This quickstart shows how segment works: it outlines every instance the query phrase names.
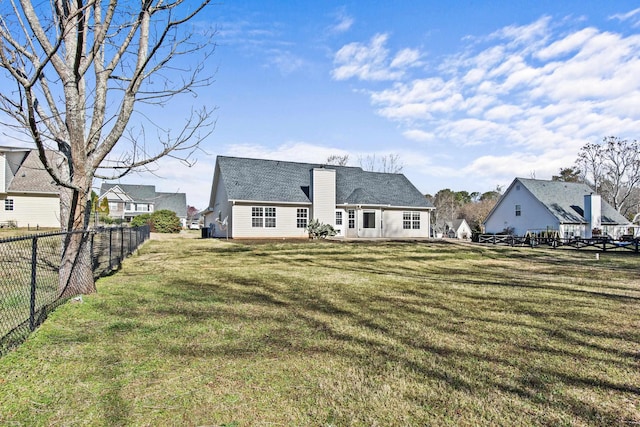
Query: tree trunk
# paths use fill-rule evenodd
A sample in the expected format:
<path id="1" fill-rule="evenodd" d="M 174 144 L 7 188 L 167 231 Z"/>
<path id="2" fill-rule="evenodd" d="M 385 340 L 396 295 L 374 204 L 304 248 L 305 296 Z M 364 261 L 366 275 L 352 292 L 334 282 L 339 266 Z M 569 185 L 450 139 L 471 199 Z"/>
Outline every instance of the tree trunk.
<path id="1" fill-rule="evenodd" d="M 89 198 L 87 197 L 88 191 L 83 193 L 73 190 L 61 190 L 61 223 L 66 226 L 67 233 L 63 236 L 63 249 L 59 274 L 59 295 L 64 298 L 71 297 L 75 295 L 96 293 L 96 288 L 93 273 L 91 250 L 91 233 L 88 228 L 90 213 Z"/>

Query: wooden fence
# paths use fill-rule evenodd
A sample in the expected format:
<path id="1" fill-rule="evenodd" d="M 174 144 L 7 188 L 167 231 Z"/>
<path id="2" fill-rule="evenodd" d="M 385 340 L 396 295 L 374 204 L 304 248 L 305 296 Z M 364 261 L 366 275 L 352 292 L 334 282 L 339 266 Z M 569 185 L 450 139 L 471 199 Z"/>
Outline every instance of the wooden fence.
<path id="1" fill-rule="evenodd" d="M 636 253 L 640 253 L 640 238 L 635 238 L 623 240 L 614 240 L 605 237 L 583 238 L 578 237 L 570 238 L 527 236 L 499 235 L 487 234 L 482 234 L 478 236 L 478 243 L 501 245 L 531 247 L 545 246 L 553 248 L 566 247 L 571 247 L 577 249 L 589 249 L 603 252 L 612 251 L 628 251 Z"/>

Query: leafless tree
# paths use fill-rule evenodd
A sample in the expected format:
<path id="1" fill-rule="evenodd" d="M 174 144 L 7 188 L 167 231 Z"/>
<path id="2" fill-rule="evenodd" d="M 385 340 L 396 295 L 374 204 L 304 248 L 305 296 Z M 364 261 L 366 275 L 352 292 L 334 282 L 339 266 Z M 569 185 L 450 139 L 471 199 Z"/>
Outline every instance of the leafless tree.
<path id="1" fill-rule="evenodd" d="M 634 197 L 640 185 L 640 143 L 636 140 L 630 141 L 611 136 L 604 138 L 601 144 L 586 144 L 581 150 L 576 163 L 582 166 L 586 178 L 593 186 L 596 192 L 600 193 L 614 208 L 624 215 L 629 215 L 629 209 L 634 209 L 633 203 Z"/>
<path id="2" fill-rule="evenodd" d="M 336 154 L 328 156 L 328 157 L 326 161 L 326 164 L 330 165 L 343 166 L 347 166 L 349 159 L 349 154 L 341 155 L 334 155 Z"/>
<path id="3" fill-rule="evenodd" d="M 402 173 L 404 166 L 400 160 L 399 154 L 390 154 L 379 157 L 375 155 L 369 155 L 365 157 L 359 157 L 358 160 L 361 168 L 367 171 L 389 173 Z"/>
<path id="4" fill-rule="evenodd" d="M 130 123 L 131 115 L 144 104 L 163 107 L 179 94 L 196 94 L 195 89 L 211 84 L 211 77 L 203 76 L 205 58 L 214 51 L 210 39 L 187 25 L 211 0 L 190 1 L 182 0 L 143 0 L 132 2 L 112 0 L 52 0 L 45 2 L 22 0 L 0 1 L 0 66 L 14 89 L 5 83 L 0 97 L 1 123 L 22 131 L 35 143 L 44 166 L 61 190 L 61 220 L 63 228 L 74 232 L 65 240 L 60 277 L 60 293 L 64 296 L 95 291 L 86 231 L 90 220 L 90 194 L 93 178 L 116 178 L 148 166 L 164 156 L 174 156 L 188 163 L 201 140 L 212 130 L 212 109 L 205 107 L 187 113 L 182 127 L 175 132 L 156 126 L 159 141 L 145 144 L 145 130 Z M 198 52 L 196 64 L 188 67 L 189 61 L 178 63 L 178 58 L 189 59 Z M 58 156 L 46 156 L 49 151 L 55 151 Z M 149 116 L 149 110 L 141 110 Z"/>

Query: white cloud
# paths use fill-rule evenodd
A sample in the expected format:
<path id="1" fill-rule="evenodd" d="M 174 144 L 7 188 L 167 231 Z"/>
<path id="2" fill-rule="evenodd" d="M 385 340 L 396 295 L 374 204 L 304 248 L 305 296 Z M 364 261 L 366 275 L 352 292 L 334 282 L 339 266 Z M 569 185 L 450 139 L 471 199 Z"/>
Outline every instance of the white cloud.
<path id="1" fill-rule="evenodd" d="M 386 45 L 388 34 L 376 34 L 368 44 L 355 42 L 345 45 L 337 51 L 334 57 L 334 68 L 332 72 L 332 77 L 337 80 L 346 80 L 354 77 L 366 81 L 374 81 L 397 80 L 405 76 L 408 68 L 421 65 L 420 59 L 421 54 L 418 50 L 406 48 L 401 50 L 390 59 L 390 52 Z"/>
<path id="2" fill-rule="evenodd" d="M 609 19 L 615 19 L 621 21 L 631 21 L 633 26 L 636 27 L 640 25 L 640 7 L 630 11 L 626 13 L 616 14 L 609 17 Z"/>
<path id="3" fill-rule="evenodd" d="M 390 65 L 391 68 L 397 68 L 410 67 L 417 66 L 421 64 L 419 60 L 421 56 L 420 52 L 418 50 L 406 48 L 397 53 L 392 61 Z"/>
<path id="4" fill-rule="evenodd" d="M 334 34 L 338 34 L 346 32 L 352 27 L 355 21 L 353 17 L 347 14 L 345 8 L 341 8 L 336 14 L 336 23 L 329 28 L 329 32 Z"/>
<path id="5" fill-rule="evenodd" d="M 549 177 L 560 168 L 572 165 L 581 146 L 588 142 L 598 141 L 607 135 L 635 138 L 640 134 L 640 42 L 640 34 L 625 35 L 588 26 L 575 29 L 581 22 L 574 20 L 555 21 L 547 16 L 528 25 L 504 27 L 484 38 L 469 39 L 461 51 L 440 59 L 440 70 L 423 70 L 423 75 L 408 79 L 407 74 L 395 75 L 391 84 L 366 91 L 376 112 L 383 117 L 398 122 L 403 136 L 409 140 L 427 143 L 434 152 L 450 152 L 453 147 L 458 147 L 457 161 L 464 174 L 486 178 L 485 182 L 503 180 L 508 182 L 515 176 L 527 176 L 534 171 L 538 177 Z M 361 58 L 361 64 L 378 64 L 380 70 L 391 71 L 388 51 L 384 48 L 387 37 L 383 34 L 367 45 L 355 43 L 336 57 L 348 64 L 360 63 L 354 58 Z M 640 15 L 639 8 L 618 19 L 629 20 Z M 367 80 L 366 72 L 343 75 Z M 435 176 L 448 168 L 440 165 L 438 171 L 424 172 Z M 416 61 L 425 54 L 417 52 Z"/>
<path id="6" fill-rule="evenodd" d="M 421 142 L 432 141 L 436 136 L 431 132 L 427 132 L 422 130 L 416 129 L 410 129 L 403 132 L 403 136 L 408 139 Z"/>
<path id="7" fill-rule="evenodd" d="M 276 67 L 282 75 L 288 75 L 305 67 L 306 65 L 305 61 L 301 58 L 289 51 L 274 49 L 269 51 L 270 55 L 267 60 L 269 65 Z"/>
<path id="8" fill-rule="evenodd" d="M 594 28 L 586 28 L 584 29 L 570 34 L 566 37 L 556 41 L 550 44 L 537 52 L 535 56 L 542 60 L 549 60 L 560 56 L 565 55 L 577 50 L 598 33 L 598 30 Z"/>

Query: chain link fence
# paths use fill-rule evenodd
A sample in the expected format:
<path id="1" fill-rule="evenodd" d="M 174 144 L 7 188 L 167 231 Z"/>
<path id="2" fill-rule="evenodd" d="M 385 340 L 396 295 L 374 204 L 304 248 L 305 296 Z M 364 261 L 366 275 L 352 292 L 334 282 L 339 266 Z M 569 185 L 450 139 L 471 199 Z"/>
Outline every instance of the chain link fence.
<path id="1" fill-rule="evenodd" d="M 64 242 L 69 233 L 63 232 L 55 232 L 0 239 L 0 355 L 5 354 L 8 350 L 22 342 L 33 330 L 45 320 L 49 313 L 69 298 L 60 298 L 59 274 Z M 113 271 L 119 267 L 123 259 L 131 254 L 145 241 L 149 238 L 150 231 L 148 226 L 134 228 L 126 227 L 97 229 L 85 232 L 90 243 L 92 264 L 95 278 Z"/>

